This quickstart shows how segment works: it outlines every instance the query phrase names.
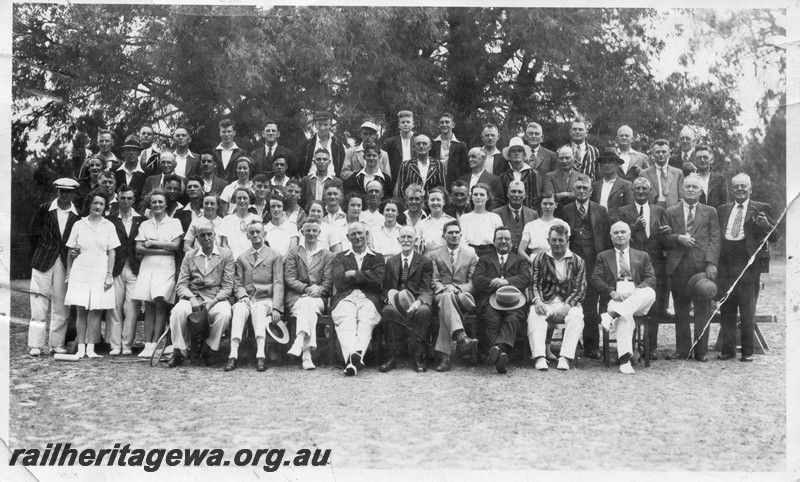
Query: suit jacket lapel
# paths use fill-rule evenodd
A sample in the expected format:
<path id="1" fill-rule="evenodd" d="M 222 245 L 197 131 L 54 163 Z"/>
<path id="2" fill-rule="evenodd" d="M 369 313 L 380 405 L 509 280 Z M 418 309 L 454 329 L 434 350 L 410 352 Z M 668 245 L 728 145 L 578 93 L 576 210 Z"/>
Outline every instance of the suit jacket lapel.
<path id="1" fill-rule="evenodd" d="M 306 261 L 305 257 L 300 256 L 301 262 L 306 265 L 307 271 L 309 272 L 313 271 L 316 267 L 321 261 L 323 256 L 322 255 L 322 251 L 319 251 L 311 257 L 311 261 L 310 266 Z"/>

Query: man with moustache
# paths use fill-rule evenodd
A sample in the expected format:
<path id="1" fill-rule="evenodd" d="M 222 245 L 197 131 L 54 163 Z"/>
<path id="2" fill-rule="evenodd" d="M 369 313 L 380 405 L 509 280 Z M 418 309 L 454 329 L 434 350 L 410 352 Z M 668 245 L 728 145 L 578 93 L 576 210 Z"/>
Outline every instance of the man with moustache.
<path id="1" fill-rule="evenodd" d="M 728 191 L 727 182 L 724 176 L 716 172 L 711 171 L 711 168 L 714 163 L 714 155 L 710 147 L 703 145 L 695 148 L 693 159 L 697 170 L 696 173 L 700 178 L 703 184 L 703 188 L 699 202 L 707 205 L 716 209 L 720 206 L 728 202 Z"/>
<path id="2" fill-rule="evenodd" d="M 472 209 L 471 203 L 469 201 L 469 190 L 470 192 L 469 182 L 461 180 L 456 180 L 451 184 L 450 193 L 452 204 L 444 208 L 444 213 L 458 220 L 460 220 L 462 214 L 469 213 Z"/>

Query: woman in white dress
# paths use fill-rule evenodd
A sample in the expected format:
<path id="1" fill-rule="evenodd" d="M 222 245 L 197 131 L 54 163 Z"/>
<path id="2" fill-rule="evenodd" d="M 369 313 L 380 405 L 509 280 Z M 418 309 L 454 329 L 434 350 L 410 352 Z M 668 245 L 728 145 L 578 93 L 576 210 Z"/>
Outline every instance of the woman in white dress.
<path id="1" fill-rule="evenodd" d="M 269 202 L 270 207 L 271 221 L 265 225 L 265 237 L 269 247 L 285 258 L 291 248 L 298 246 L 299 238 L 299 234 L 296 225 L 288 221 L 283 211 L 284 197 L 277 192 L 275 192 Z"/>
<path id="2" fill-rule="evenodd" d="M 145 349 L 138 356 L 142 358 L 149 358 L 152 354 L 157 342 L 164 330 L 168 316 L 168 304 L 173 304 L 176 278 L 176 269 L 175 254 L 179 250 L 183 231 L 179 220 L 166 215 L 167 200 L 165 191 L 159 188 L 152 191 L 149 195 L 147 201 L 152 216 L 141 224 L 136 239 L 136 254 L 143 256 L 134 291 L 133 298 L 144 302 L 145 307 L 144 330 Z"/>
<path id="3" fill-rule="evenodd" d="M 384 223 L 380 228 L 374 227 L 375 231 L 370 233 L 370 247 L 374 252 L 382 254 L 386 259 L 402 251 L 398 238 L 401 225 L 397 221 L 398 216 L 404 207 L 402 203 L 399 199 L 393 198 L 383 202 L 381 209 L 381 213 L 385 219 Z"/>
<path id="4" fill-rule="evenodd" d="M 417 225 L 417 230 L 421 238 L 421 253 L 427 253 L 432 252 L 445 244 L 442 236 L 443 226 L 449 222 L 456 219 L 446 214 L 443 210 L 448 201 L 447 196 L 443 188 L 439 187 L 434 187 L 429 191 L 427 200 L 430 211 L 430 215 L 426 218 L 419 221 Z"/>
<path id="5" fill-rule="evenodd" d="M 524 226 L 522 236 L 518 250 L 518 254 L 526 258 L 531 264 L 537 254 L 550 250 L 549 245 L 547 240 L 550 227 L 559 219 L 554 216 L 554 212 L 557 205 L 554 194 L 551 191 L 543 195 L 540 205 L 542 214 L 540 218 L 535 219 Z"/>
<path id="6" fill-rule="evenodd" d="M 474 249 L 479 258 L 494 251 L 494 233 L 497 228 L 502 226 L 502 220 L 498 214 L 489 211 L 492 202 L 491 191 L 487 185 L 483 183 L 478 183 L 473 186 L 471 194 L 471 198 L 474 208 L 472 212 L 464 214 L 460 217 L 460 222 L 464 241 Z"/>
<path id="7" fill-rule="evenodd" d="M 239 188 L 244 188 L 254 195 L 253 181 L 250 180 L 250 174 L 252 171 L 252 163 L 250 159 L 246 157 L 242 157 L 236 160 L 236 166 L 237 180 L 225 187 L 220 195 L 225 213 L 230 214 L 233 212 L 236 206 L 233 198 L 236 190 Z"/>
<path id="8" fill-rule="evenodd" d="M 225 216 L 220 227 L 221 233 L 221 246 L 231 249 L 234 259 L 251 248 L 251 243 L 248 239 L 246 234 L 247 228 L 252 221 L 257 220 L 263 222 L 260 216 L 248 211 L 251 204 L 251 195 L 250 191 L 244 188 L 237 188 L 233 193 L 235 204 L 235 208 L 234 212 Z"/>
<path id="9" fill-rule="evenodd" d="M 336 227 L 339 231 L 339 238 L 340 238 L 343 252 L 351 249 L 351 244 L 347 236 L 349 223 L 360 222 L 360 216 L 363 205 L 363 196 L 358 192 L 351 192 L 347 197 L 345 203 L 345 221 L 343 225 Z"/>
<path id="10" fill-rule="evenodd" d="M 108 201 L 108 196 L 96 190 L 86 196 L 90 203 L 90 214 L 75 223 L 66 246 L 71 248 L 66 271 L 67 288 L 64 303 L 76 307 L 77 315 L 76 321 L 78 352 L 78 357 L 100 358 L 94 351 L 94 346 L 100 339 L 101 311 L 115 308 L 115 294 L 112 274 L 115 258 L 115 250 L 120 244 L 114 225 L 103 217 Z"/>
<path id="11" fill-rule="evenodd" d="M 269 178 L 264 174 L 258 174 L 252 179 L 253 185 L 254 202 L 249 208 L 249 212 L 256 214 L 260 216 L 264 224 L 268 223 L 270 220 L 270 207 L 269 203 L 271 187 Z"/>

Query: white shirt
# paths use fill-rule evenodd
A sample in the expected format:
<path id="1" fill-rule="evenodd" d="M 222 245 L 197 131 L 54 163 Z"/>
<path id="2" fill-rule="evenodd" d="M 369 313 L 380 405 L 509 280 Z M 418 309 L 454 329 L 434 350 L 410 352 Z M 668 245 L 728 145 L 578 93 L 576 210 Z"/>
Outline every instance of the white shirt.
<path id="1" fill-rule="evenodd" d="M 346 214 L 340 209 L 333 215 L 327 212 L 326 209 L 322 222 L 335 226 L 339 227 L 343 227 L 347 225 Z"/>
<path id="2" fill-rule="evenodd" d="M 586 152 L 586 143 L 584 142 L 580 144 L 576 144 L 572 142 L 570 144 L 576 154 L 575 157 L 579 163 L 583 161 L 583 158 Z"/>
<path id="3" fill-rule="evenodd" d="M 122 223 L 125 228 L 126 234 L 130 235 L 132 225 L 132 221 L 134 217 L 141 217 L 135 210 L 131 209 L 131 215 L 128 217 L 123 217 L 121 212 L 117 213 L 118 218 L 122 221 Z"/>
<path id="4" fill-rule="evenodd" d="M 173 153 L 175 157 L 175 166 L 174 173 L 182 177 L 186 177 L 186 168 L 187 160 L 192 151 L 187 150 L 186 154 L 182 156 L 175 151 Z M 163 184 L 163 174 L 162 176 L 162 186 Z"/>
<path id="5" fill-rule="evenodd" d="M 208 274 L 208 261 L 215 255 L 220 256 L 219 250 L 216 244 L 213 245 L 211 255 L 206 255 L 203 251 L 203 249 L 197 249 L 197 254 L 196 252 L 195 258 L 201 257 L 205 258 L 202 269 L 203 274 L 206 275 Z M 197 261 L 196 259 L 196 264 L 200 264 Z"/>
<path id="6" fill-rule="evenodd" d="M 315 145 L 314 152 L 321 148 L 326 150 L 329 154 L 330 160 L 327 171 L 327 176 L 333 178 L 335 174 L 332 155 L 332 150 L 331 146 L 333 142 L 333 136 L 330 136 L 327 142 L 322 142 L 319 136 L 315 134 L 316 141 Z M 312 162 L 309 174 L 314 174 L 316 171 L 316 165 Z"/>
<path id="7" fill-rule="evenodd" d="M 519 171 L 513 169 L 513 167 L 509 161 L 509 166 L 511 167 L 511 171 L 514 178 L 514 180 L 518 180 L 518 181 L 522 180 L 522 173 L 523 171 L 532 169 L 529 165 L 524 162 L 523 161 L 522 166 Z"/>
<path id="8" fill-rule="evenodd" d="M 732 230 L 739 207 L 739 203 L 734 202 L 728 221 L 724 235 L 726 240 L 735 241 L 740 241 L 744 239 L 744 224 L 745 218 L 749 204 L 749 199 L 742 203 L 742 223 L 739 230 L 738 236 L 734 237 L 732 234 Z"/>
<path id="9" fill-rule="evenodd" d="M 289 251 L 292 239 L 299 239 L 299 234 L 295 224 L 284 220 L 283 224 L 279 226 L 270 222 L 265 225 L 265 238 L 272 249 L 283 257 L 287 255 Z"/>
<path id="10" fill-rule="evenodd" d="M 378 178 L 379 182 L 385 180 L 385 174 L 378 168 L 375 173 L 371 174 L 366 171 L 366 168 L 362 168 L 356 175 L 357 176 L 363 173 L 364 176 L 362 181 L 363 185 L 364 191 L 366 191 L 366 187 L 368 183 Z"/>
<path id="11" fill-rule="evenodd" d="M 495 145 L 493 152 L 490 153 L 485 150 L 485 148 L 482 148 L 486 154 L 486 159 L 484 167 L 485 170 L 494 175 L 494 156 L 497 154 L 502 154 Z"/>
<path id="12" fill-rule="evenodd" d="M 126 184 L 130 185 L 132 180 L 134 172 L 139 172 L 144 173 L 138 162 L 135 167 L 131 172 L 127 169 L 124 163 L 116 170 L 119 171 L 124 171 L 126 175 Z"/>
<path id="13" fill-rule="evenodd" d="M 401 134 L 400 138 L 402 147 L 402 161 L 408 160 L 412 158 L 411 149 L 411 140 L 413 136 L 412 132 L 411 135 L 408 139 L 403 138 Z"/>
<path id="14" fill-rule="evenodd" d="M 472 188 L 477 184 L 478 180 L 483 173 L 486 169 L 485 169 L 480 172 L 476 174 L 477 173 L 472 173 L 470 179 L 470 183 L 469 188 L 471 193 Z"/>
<path id="15" fill-rule="evenodd" d="M 365 256 L 368 254 L 372 254 L 374 257 L 375 253 L 368 247 L 365 247 L 365 250 L 360 254 L 352 250 L 352 248 L 347 250 L 344 256 L 349 256 L 350 253 L 353 253 L 359 270 L 361 270 Z"/>
<path id="16" fill-rule="evenodd" d="M 506 254 L 502 255 L 499 255 L 499 262 L 501 266 L 502 268 L 507 260 L 508 255 Z"/>
<path id="17" fill-rule="evenodd" d="M 427 181 L 427 175 L 431 164 L 430 159 L 426 159 L 426 161 L 424 164 L 418 160 L 417 159 L 417 164 L 423 184 Z"/>
<path id="18" fill-rule="evenodd" d="M 628 151 L 623 151 L 617 148 L 618 156 L 624 161 L 620 168 L 623 173 L 627 173 L 630 166 L 632 155 L 635 151 L 632 149 Z"/>
<path id="19" fill-rule="evenodd" d="M 402 227 L 400 224 L 396 224 L 392 229 L 386 228 L 386 226 L 382 225 L 374 230 L 370 230 L 370 247 L 375 251 L 382 254 L 385 259 L 401 252 L 401 248 L 398 239 L 400 228 Z"/>
<path id="20" fill-rule="evenodd" d="M 663 186 L 661 180 L 662 176 L 662 172 L 665 179 L 668 179 L 667 165 L 666 163 L 663 167 L 656 165 L 656 170 L 658 185 L 658 201 L 666 201 L 666 197 L 663 195 L 666 186 Z"/>
<path id="21" fill-rule="evenodd" d="M 229 163 L 233 153 L 235 149 L 239 149 L 235 142 L 229 148 L 225 148 L 221 143 L 215 148 L 221 151 L 221 154 L 223 169 L 227 169 Z"/>
<path id="22" fill-rule="evenodd" d="M 564 281 L 567 276 L 567 260 L 573 256 L 572 252 L 567 248 L 564 255 L 561 259 L 557 259 L 552 256 L 552 252 L 550 251 L 545 252 L 546 255 L 551 257 L 554 261 L 554 265 L 556 272 L 557 277 L 560 281 Z"/>
<path id="23" fill-rule="evenodd" d="M 608 199 L 610 195 L 613 186 L 616 180 L 616 178 L 609 181 L 603 180 L 603 182 L 601 190 L 600 205 L 607 208 L 608 206 Z"/>
<path id="24" fill-rule="evenodd" d="M 709 171 L 705 176 L 697 172 L 697 174 L 700 178 L 702 183 L 702 189 L 704 193 L 708 196 L 708 187 L 711 173 L 710 170 Z"/>
<path id="25" fill-rule="evenodd" d="M 320 223 L 320 232 L 317 239 L 317 246 L 321 249 L 327 249 L 329 250 L 338 244 L 341 244 L 340 231 L 339 229 L 325 223 Z M 299 242 L 301 245 L 305 245 L 305 239 L 301 231 L 299 234 Z"/>
<path id="26" fill-rule="evenodd" d="M 305 243 L 300 245 L 299 254 L 305 254 L 306 262 L 309 266 L 314 255 L 324 249 L 318 240 L 315 245 L 314 249 L 309 251 L 306 246 Z"/>
<path id="27" fill-rule="evenodd" d="M 410 268 L 413 258 L 414 254 L 414 250 L 412 248 L 412 250 L 408 256 L 402 254 L 402 251 L 401 254 L 401 270 L 406 264 Z"/>
<path id="28" fill-rule="evenodd" d="M 77 216 L 79 215 L 76 209 L 72 203 L 70 203 L 70 208 L 63 210 L 59 208 L 57 200 L 54 200 L 50 206 L 49 211 L 56 210 L 60 234 L 63 236 L 65 229 L 69 216 L 69 212 L 73 212 Z"/>
<path id="29" fill-rule="evenodd" d="M 369 209 L 365 209 L 360 213 L 359 220 L 367 225 L 371 228 L 370 231 L 372 230 L 373 226 L 376 227 L 383 225 L 385 223 L 385 219 L 383 215 L 377 209 L 373 212 L 369 211 Z"/>
<path id="30" fill-rule="evenodd" d="M 455 135 L 451 133 L 450 140 L 444 140 L 441 135 L 437 136 L 433 141 L 441 141 L 439 160 L 446 166 L 449 158 L 449 154 L 450 148 L 452 142 L 457 142 L 457 139 Z"/>
<path id="31" fill-rule="evenodd" d="M 315 195 L 315 200 L 318 201 L 322 200 L 324 192 L 324 184 L 326 180 L 334 178 L 330 168 L 324 177 L 321 178 L 317 176 L 316 167 L 312 167 L 313 171 L 311 174 L 312 179 L 316 182 Z"/>
<path id="32" fill-rule="evenodd" d="M 184 237 L 184 242 L 189 241 L 190 245 L 193 246 L 196 236 L 195 234 L 197 229 L 200 225 L 210 221 L 214 225 L 215 235 L 215 241 L 218 246 L 221 242 L 221 231 L 219 227 L 222 224 L 223 218 L 218 216 L 211 220 L 204 217 L 195 218 L 190 224 Z"/>

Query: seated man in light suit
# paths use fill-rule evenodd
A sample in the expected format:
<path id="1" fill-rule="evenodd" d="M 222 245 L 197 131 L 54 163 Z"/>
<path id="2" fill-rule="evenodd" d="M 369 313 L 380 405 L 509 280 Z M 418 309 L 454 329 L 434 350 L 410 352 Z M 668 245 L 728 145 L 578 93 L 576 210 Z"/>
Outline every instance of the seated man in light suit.
<path id="1" fill-rule="evenodd" d="M 563 338 L 557 369 L 562 370 L 569 370 L 569 361 L 574 358 L 578 342 L 584 326 L 582 305 L 586 289 L 586 269 L 584 260 L 569 250 L 570 227 L 564 223 L 555 223 L 549 228 L 548 237 L 549 251 L 542 252 L 534 258 L 530 285 L 528 289 L 528 297 L 533 301 L 528 318 L 528 337 L 536 368 L 543 371 L 548 370 L 545 342 L 549 323 L 565 323 Z"/>
<path id="2" fill-rule="evenodd" d="M 333 286 L 332 270 L 334 254 L 317 241 L 321 230 L 321 221 L 315 218 L 308 217 L 303 220 L 301 229 L 304 241 L 301 245 L 291 249 L 285 259 L 284 274 L 286 294 L 286 304 L 296 319 L 296 339 L 288 353 L 295 356 L 302 356 L 302 367 L 307 370 L 315 369 L 310 352 L 316 348 L 316 328 L 318 316 L 323 313 Z"/>
<path id="3" fill-rule="evenodd" d="M 457 342 L 458 352 L 465 353 L 477 345 L 477 340 L 467 336 L 463 328 L 463 318 L 466 314 L 459 309 L 458 296 L 462 294 L 471 297 L 472 283 L 472 277 L 478 261 L 477 255 L 471 250 L 461 246 L 461 231 L 459 222 L 454 220 L 445 224 L 443 228 L 443 237 L 446 244 L 428 255 L 433 263 L 433 289 L 435 296 L 435 302 L 439 312 L 439 331 L 435 347 L 440 357 L 440 362 L 435 369 L 438 373 L 451 370 L 450 356 L 453 341 Z"/>
<path id="4" fill-rule="evenodd" d="M 354 376 L 364 368 L 363 357 L 369 345 L 373 330 L 380 321 L 380 307 L 381 285 L 385 272 L 385 263 L 383 255 L 374 252 L 366 245 L 369 234 L 366 224 L 355 222 L 348 226 L 348 239 L 351 244 L 351 249 L 336 254 L 333 263 L 333 278 L 336 291 L 331 303 L 331 314 L 344 358 L 347 365 L 344 372 L 345 376 Z"/>
<path id="5" fill-rule="evenodd" d="M 197 226 L 196 238 L 201 248 L 188 252 L 184 257 L 176 286 L 176 295 L 179 300 L 170 313 L 170 327 L 174 350 L 172 359 L 169 364 L 170 369 L 179 366 L 183 360 L 183 351 L 187 350 L 187 319 L 194 309 L 204 305 L 209 317 L 209 334 L 205 341 L 206 346 L 214 351 L 218 350 L 222 333 L 231 322 L 231 308 L 228 298 L 232 295 L 234 283 L 234 269 L 235 263 L 232 252 L 226 248 L 217 246 L 213 223 L 209 222 Z"/>
<path id="6" fill-rule="evenodd" d="M 609 329 L 612 325 L 616 325 L 617 337 L 617 347 L 619 358 L 619 370 L 625 374 L 634 374 L 630 360 L 633 352 L 632 339 L 635 328 L 634 316 L 641 316 L 648 313 L 656 298 L 655 290 L 656 280 L 654 268 L 649 256 L 646 252 L 630 248 L 631 231 L 627 223 L 619 221 L 611 226 L 611 238 L 615 248 L 601 252 L 596 259 L 594 271 L 590 281 L 602 296 L 610 297 L 607 313 L 601 314 L 601 322 L 604 328 Z"/>
<path id="7" fill-rule="evenodd" d="M 233 317 L 231 331 L 231 345 L 230 356 L 223 371 L 231 371 L 236 369 L 239 348 L 247 318 L 251 318 L 257 345 L 257 371 L 266 371 L 266 359 L 265 352 L 267 329 L 267 324 L 279 322 L 283 311 L 284 291 L 283 259 L 277 252 L 265 244 L 265 227 L 261 221 L 252 221 L 247 227 L 246 234 L 252 246 L 237 258 L 235 274 L 235 294 L 237 301 L 233 307 Z"/>

